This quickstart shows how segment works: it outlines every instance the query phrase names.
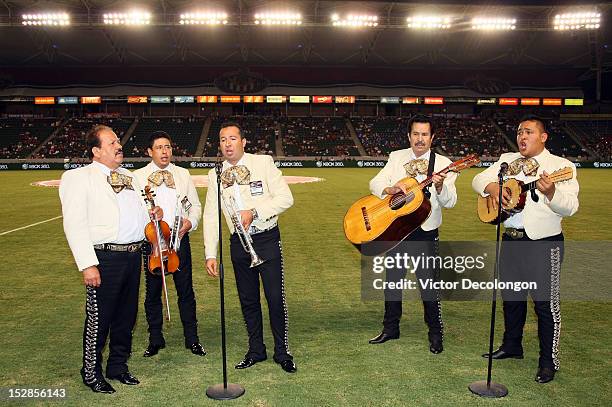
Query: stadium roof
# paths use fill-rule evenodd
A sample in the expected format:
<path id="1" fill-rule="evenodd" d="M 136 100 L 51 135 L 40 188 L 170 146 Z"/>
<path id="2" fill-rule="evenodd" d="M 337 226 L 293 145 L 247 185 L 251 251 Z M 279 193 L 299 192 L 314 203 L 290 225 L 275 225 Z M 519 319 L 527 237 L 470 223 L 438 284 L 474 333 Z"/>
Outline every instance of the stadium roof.
<path id="1" fill-rule="evenodd" d="M 597 71 L 606 73 L 612 65 L 611 51 L 608 47 L 612 30 L 608 22 L 612 8 L 611 3 L 592 3 L 589 7 L 577 1 L 445 1 L 441 2 L 333 1 L 301 1 L 283 2 L 248 0 L 199 2 L 165 0 L 128 3 L 121 1 L 81 0 L 46 1 L 22 0 L 0 0 L 0 67 L 0 82 L 25 83 L 45 69 L 51 79 L 62 71 L 78 74 L 91 69 L 95 72 L 108 68 L 115 78 L 130 70 L 136 76 L 146 68 L 163 82 L 171 68 L 180 73 L 189 68 L 200 68 L 215 75 L 227 68 L 275 69 L 277 73 L 287 67 L 284 76 L 295 76 L 296 69 L 360 71 L 377 81 L 384 72 L 407 71 L 455 70 L 524 72 L 556 70 L 570 72 L 575 82 L 593 77 Z M 581 10 L 595 8 L 602 13 L 602 28 L 592 31 L 554 31 L 550 25 L 555 14 L 575 9 L 574 4 Z M 128 5 L 148 10 L 153 16 L 150 25 L 145 27 L 110 27 L 102 24 L 102 14 L 129 10 Z M 457 22 L 448 30 L 432 32 L 411 30 L 406 27 L 406 16 L 429 13 L 455 16 Z M 278 9 L 300 11 L 304 23 L 298 27 L 271 27 L 254 25 L 253 14 Z M 229 24 L 220 26 L 183 26 L 178 24 L 179 14 L 197 9 L 226 11 Z M 21 25 L 21 14 L 63 11 L 71 14 L 71 25 L 67 27 L 25 27 Z M 516 30 L 508 32 L 484 32 L 471 30 L 470 18 L 483 15 L 508 16 L 518 19 Z M 379 26 L 366 29 L 351 29 L 332 27 L 330 19 L 331 13 L 352 13 L 377 14 Z M 128 73 L 123 82 L 133 82 Z M 62 78 L 67 84 L 71 78 Z"/>

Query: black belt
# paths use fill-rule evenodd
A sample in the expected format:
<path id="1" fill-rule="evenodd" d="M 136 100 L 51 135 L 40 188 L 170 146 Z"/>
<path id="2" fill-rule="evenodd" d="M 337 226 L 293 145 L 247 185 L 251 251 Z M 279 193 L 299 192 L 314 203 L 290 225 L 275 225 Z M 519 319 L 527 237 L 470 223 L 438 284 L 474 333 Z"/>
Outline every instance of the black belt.
<path id="1" fill-rule="evenodd" d="M 143 242 L 135 242 L 137 243 L 120 244 L 108 243 L 98 244 L 94 245 L 94 249 L 99 250 L 105 251 L 122 252 L 137 252 L 141 250 Z"/>

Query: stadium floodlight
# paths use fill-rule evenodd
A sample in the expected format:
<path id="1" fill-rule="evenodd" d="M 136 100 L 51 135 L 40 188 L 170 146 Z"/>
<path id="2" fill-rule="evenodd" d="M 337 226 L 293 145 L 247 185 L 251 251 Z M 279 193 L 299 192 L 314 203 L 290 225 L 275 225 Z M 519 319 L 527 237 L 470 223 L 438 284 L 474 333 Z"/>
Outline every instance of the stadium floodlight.
<path id="1" fill-rule="evenodd" d="M 378 26 L 378 17 L 375 15 L 366 15 L 348 14 L 347 16 L 343 17 L 335 13 L 331 17 L 333 26 L 344 27 L 374 27 Z"/>
<path id="2" fill-rule="evenodd" d="M 130 25 L 134 26 L 139 25 L 149 25 L 151 20 L 151 13 L 144 11 L 134 10 L 124 13 L 105 13 L 103 16 L 103 20 L 104 24 L 111 25 Z"/>
<path id="3" fill-rule="evenodd" d="M 255 24 L 260 25 L 273 25 L 294 26 L 302 24 L 302 17 L 300 13 L 294 12 L 264 12 L 260 13 L 256 13 L 254 16 L 255 20 Z"/>
<path id="4" fill-rule="evenodd" d="M 226 25 L 228 22 L 228 17 L 227 13 L 223 12 L 201 12 L 198 11 L 194 12 L 190 12 L 181 14 L 180 17 L 179 24 L 184 25 Z"/>
<path id="5" fill-rule="evenodd" d="M 487 17 L 476 17 L 472 19 L 472 29 L 479 30 L 493 31 L 510 30 L 515 30 L 517 21 L 515 18 L 509 18 Z"/>
<path id="6" fill-rule="evenodd" d="M 22 16 L 22 25 L 27 26 L 66 26 L 70 25 L 70 15 L 64 12 L 59 13 L 46 13 L 24 14 Z"/>
<path id="7" fill-rule="evenodd" d="M 414 29 L 427 29 L 429 30 L 436 29 L 440 30 L 445 29 L 450 29 L 452 20 L 451 17 L 419 15 L 407 17 L 407 27 Z"/>
<path id="8" fill-rule="evenodd" d="M 585 30 L 599 29 L 601 22 L 601 13 L 594 11 L 589 12 L 580 12 L 559 14 L 554 17 L 554 30 Z"/>

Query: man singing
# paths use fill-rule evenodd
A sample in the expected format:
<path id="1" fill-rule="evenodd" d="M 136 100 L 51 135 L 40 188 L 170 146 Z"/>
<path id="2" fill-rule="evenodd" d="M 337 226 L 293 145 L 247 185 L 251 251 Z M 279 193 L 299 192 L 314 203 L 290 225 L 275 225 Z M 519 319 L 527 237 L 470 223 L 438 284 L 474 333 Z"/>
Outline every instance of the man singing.
<path id="1" fill-rule="evenodd" d="M 473 178 L 472 186 L 475 191 L 483 196 L 493 196 L 495 205 L 499 205 L 499 188 L 497 176 L 503 162 L 508 164 L 507 176 L 525 182 L 536 181 L 537 191 L 527 197 L 524 210 L 506 219 L 500 257 L 500 278 L 504 281 L 538 281 L 541 286 L 530 293 L 534 301 L 534 306 L 538 321 L 538 332 L 540 352 L 539 365 L 535 378 L 538 383 L 546 383 L 552 381 L 559 367 L 558 352 L 561 319 L 559 297 L 559 275 L 563 252 L 562 218 L 575 214 L 579 207 L 578 197 L 579 187 L 576 177 L 576 168 L 570 161 L 550 153 L 545 147 L 548 136 L 543 120 L 535 116 L 526 116 L 519 124 L 516 138 L 519 152 L 502 154 L 496 163 Z M 492 355 L 493 359 L 523 358 L 522 339 L 527 310 L 527 290 L 516 293 L 506 290 L 502 291 L 505 330 L 502 345 Z M 572 168 L 572 180 L 556 184 L 548 177 L 551 173 L 565 167 Z M 510 195 L 504 190 L 502 195 L 503 205 L 510 204 Z"/>
<path id="2" fill-rule="evenodd" d="M 271 156 L 244 153 L 247 140 L 243 137 L 240 126 L 235 123 L 224 123 L 220 130 L 220 149 L 224 159 L 221 180 L 223 211 L 231 233 L 230 244 L 231 257 L 241 306 L 249 338 L 249 348 L 243 360 L 236 365 L 236 369 L 248 368 L 259 362 L 266 360 L 267 354 L 263 338 L 262 315 L 260 297 L 260 276 L 267 302 L 271 327 L 274 338 L 274 361 L 280 365 L 284 371 L 291 373 L 296 372 L 297 368 L 288 347 L 288 319 L 285 295 L 282 246 L 278 224 L 278 216 L 293 205 L 293 196 L 280 171 L 275 165 Z M 212 276 L 218 276 L 216 256 L 219 242 L 217 196 L 217 175 L 213 168 L 207 177 L 209 182 L 204 213 L 204 237 L 207 272 Z M 236 207 L 236 216 L 252 239 L 255 253 L 266 262 L 251 268 L 251 255 L 242 245 L 239 234 L 231 220 L 232 213 L 228 205 Z"/>

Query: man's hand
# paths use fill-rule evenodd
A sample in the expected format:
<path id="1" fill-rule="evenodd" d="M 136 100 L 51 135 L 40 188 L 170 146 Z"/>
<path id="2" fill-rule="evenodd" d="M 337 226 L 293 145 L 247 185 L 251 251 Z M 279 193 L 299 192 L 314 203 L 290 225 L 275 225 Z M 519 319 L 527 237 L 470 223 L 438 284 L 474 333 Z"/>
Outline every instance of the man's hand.
<path id="1" fill-rule="evenodd" d="M 540 179 L 536 182 L 536 186 L 539 191 L 546 196 L 550 202 L 553 198 L 556 190 L 554 182 L 550 181 L 549 174 L 545 171 L 540 175 Z"/>
<path id="2" fill-rule="evenodd" d="M 253 220 L 253 213 L 249 210 L 241 210 L 243 211 L 239 211 L 241 220 L 241 222 L 246 231 L 248 231 L 249 227 L 251 224 Z"/>
<path id="3" fill-rule="evenodd" d="M 388 195 L 394 195 L 399 193 L 402 192 L 407 195 L 407 190 L 405 185 L 400 181 L 398 181 L 394 186 L 388 187 L 383 190 L 383 194 L 384 193 Z"/>
<path id="4" fill-rule="evenodd" d="M 163 211 L 161 207 L 157 206 L 150 210 L 149 209 L 149 214 L 151 219 L 154 219 L 158 221 L 163 219 Z"/>
<path id="5" fill-rule="evenodd" d="M 100 286 L 101 282 L 101 278 L 97 266 L 90 266 L 82 271 L 84 283 L 85 286 L 95 287 L 96 288 Z"/>
<path id="6" fill-rule="evenodd" d="M 217 261 L 215 258 L 211 258 L 206 260 L 206 269 L 208 274 L 213 277 L 217 277 L 218 275 L 217 265 Z"/>
<path id="7" fill-rule="evenodd" d="M 442 193 L 443 183 L 444 181 L 447 176 L 446 172 L 445 174 L 432 174 L 432 180 L 438 194 Z"/>
<path id="8" fill-rule="evenodd" d="M 183 236 L 190 231 L 192 227 L 192 223 L 187 219 L 183 219 L 182 221 L 182 225 L 179 231 L 178 235 L 179 239 L 182 239 Z"/>
<path id="9" fill-rule="evenodd" d="M 487 185 L 484 192 L 489 194 L 492 197 L 493 209 L 496 210 L 498 209 L 499 201 L 499 186 L 497 182 L 492 182 Z M 508 190 L 504 189 L 502 193 L 502 201 L 504 206 L 508 206 L 511 201 L 511 196 Z"/>

